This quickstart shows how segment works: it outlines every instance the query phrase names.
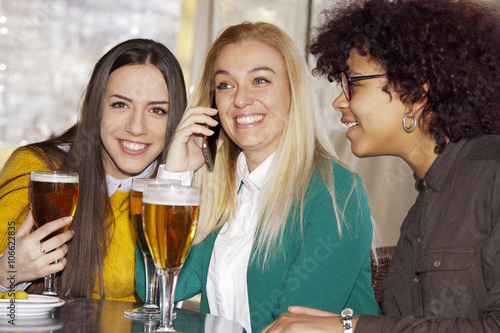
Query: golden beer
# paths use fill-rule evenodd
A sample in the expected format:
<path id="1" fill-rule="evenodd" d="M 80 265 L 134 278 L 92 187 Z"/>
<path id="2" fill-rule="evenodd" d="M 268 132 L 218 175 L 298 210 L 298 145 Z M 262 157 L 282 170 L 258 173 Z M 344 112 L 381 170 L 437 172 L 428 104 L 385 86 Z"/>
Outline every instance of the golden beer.
<path id="1" fill-rule="evenodd" d="M 192 201 L 188 194 L 184 198 L 182 190 L 188 191 L 193 189 L 192 187 L 170 186 L 172 190 L 170 194 L 167 186 L 161 186 L 147 185 L 144 191 L 143 202 L 143 220 L 147 243 L 156 266 L 163 269 L 170 270 L 175 270 L 181 268 L 190 250 L 195 234 L 198 221 L 199 205 L 199 196 Z"/>
<path id="2" fill-rule="evenodd" d="M 143 195 L 142 191 L 137 191 L 131 190 L 131 208 L 132 220 L 138 237 L 139 245 L 142 251 L 146 254 L 150 254 L 147 244 L 143 227 L 142 214 L 142 199 Z"/>
<path id="3" fill-rule="evenodd" d="M 153 259 L 157 266 L 166 269 L 178 269 L 182 266 L 192 245 L 197 225 L 199 206 L 174 206 L 149 203 L 145 203 L 144 209 L 146 228 L 146 235 Z"/>
<path id="4" fill-rule="evenodd" d="M 180 181 L 176 180 L 162 179 L 146 179 L 136 178 L 138 179 L 133 179 L 131 191 L 130 204 L 132 219 L 137 235 L 140 247 L 143 253 L 150 254 L 150 252 L 147 243 L 143 226 L 142 215 L 143 206 L 142 202 L 144 186 L 148 184 L 164 184 L 181 185 Z"/>
<path id="5" fill-rule="evenodd" d="M 30 198 L 31 208 L 37 229 L 46 223 L 68 215 L 74 217 L 78 200 L 79 188 L 79 183 L 78 174 L 74 173 L 44 172 L 32 172 L 30 179 Z M 48 239 L 67 230 L 70 225 L 68 225 L 46 237 Z"/>

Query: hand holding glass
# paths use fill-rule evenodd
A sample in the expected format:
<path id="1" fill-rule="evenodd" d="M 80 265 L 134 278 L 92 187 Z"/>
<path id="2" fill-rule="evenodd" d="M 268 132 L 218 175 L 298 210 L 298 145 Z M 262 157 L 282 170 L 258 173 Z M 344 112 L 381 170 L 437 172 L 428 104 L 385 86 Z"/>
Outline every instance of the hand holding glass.
<path id="1" fill-rule="evenodd" d="M 78 200 L 79 188 L 79 178 L 78 174 L 74 172 L 52 171 L 32 171 L 30 178 L 30 204 L 35 223 L 37 229 L 46 223 L 64 217 L 69 216 L 74 217 Z M 44 278 L 44 290 L 42 294 L 46 295 L 57 296 L 54 284 L 55 274 L 52 274 Z M 49 239 L 67 230 L 71 224 L 68 225 L 45 237 L 41 242 Z"/>
<path id="2" fill-rule="evenodd" d="M 136 178 L 132 180 L 132 185 L 130 199 L 130 208 L 133 222 L 137 235 L 144 261 L 146 284 L 145 303 L 142 307 L 129 310 L 125 310 L 126 317 L 137 318 L 159 318 L 161 314 L 160 309 L 156 304 L 156 290 L 157 276 L 153 259 L 147 245 L 142 220 L 143 203 L 142 205 L 143 191 L 146 184 L 161 184 L 182 185 L 179 180 L 144 178 Z"/>
<path id="3" fill-rule="evenodd" d="M 197 226 L 200 200 L 199 190 L 195 187 L 158 184 L 150 184 L 145 186 L 143 194 L 143 221 L 147 243 L 160 277 L 161 285 L 161 309 L 162 313 L 160 326 L 156 332 L 176 332 L 172 325 L 172 321 L 176 283 L 179 273 L 190 250 Z"/>

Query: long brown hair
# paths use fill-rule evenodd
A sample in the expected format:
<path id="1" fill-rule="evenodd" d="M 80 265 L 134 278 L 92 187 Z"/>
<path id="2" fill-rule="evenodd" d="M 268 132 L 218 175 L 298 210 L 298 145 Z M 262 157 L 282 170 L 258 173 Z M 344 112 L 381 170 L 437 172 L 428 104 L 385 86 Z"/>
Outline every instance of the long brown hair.
<path id="1" fill-rule="evenodd" d="M 101 298 L 105 298 L 103 284 L 103 263 L 111 237 L 110 232 L 114 223 L 113 211 L 108 197 L 102 152 L 103 147 L 100 136 L 100 127 L 104 93 L 110 74 L 117 69 L 127 65 L 138 64 L 152 64 L 160 70 L 166 82 L 169 95 L 169 107 L 167 131 L 163 152 L 157 157 L 157 161 L 164 162 L 169 143 L 186 107 L 187 101 L 184 79 L 180 65 L 173 54 L 163 45 L 155 41 L 144 39 L 132 39 L 121 43 L 111 49 L 96 63 L 85 93 L 77 124 L 61 136 L 44 142 L 33 144 L 27 147 L 35 151 L 51 168 L 78 172 L 80 177 L 80 188 L 79 201 L 71 229 L 75 230 L 75 236 L 69 243 L 70 249 L 67 254 L 68 263 L 57 280 L 59 293 L 63 295 L 69 291 L 73 297 L 91 297 L 97 275 L 101 284 Z M 41 282 L 35 282 L 29 292 L 39 292 L 42 288 Z"/>

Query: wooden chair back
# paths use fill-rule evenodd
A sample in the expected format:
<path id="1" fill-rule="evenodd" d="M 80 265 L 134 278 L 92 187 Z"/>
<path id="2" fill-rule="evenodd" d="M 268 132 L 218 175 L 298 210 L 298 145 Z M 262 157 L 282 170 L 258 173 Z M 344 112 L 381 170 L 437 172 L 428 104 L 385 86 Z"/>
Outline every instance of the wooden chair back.
<path id="1" fill-rule="evenodd" d="M 373 250 L 370 254 L 371 260 L 372 281 L 372 285 L 375 295 L 375 299 L 381 307 L 381 286 L 382 282 L 387 275 L 392 256 L 394 252 L 395 246 L 388 246 L 376 248 L 376 251 L 378 259 L 378 265 L 373 254 Z"/>

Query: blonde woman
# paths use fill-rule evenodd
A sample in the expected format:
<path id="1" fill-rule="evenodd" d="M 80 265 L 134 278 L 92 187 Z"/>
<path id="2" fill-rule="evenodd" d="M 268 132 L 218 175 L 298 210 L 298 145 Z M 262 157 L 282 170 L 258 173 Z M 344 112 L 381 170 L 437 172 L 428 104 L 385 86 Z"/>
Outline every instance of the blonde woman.
<path id="1" fill-rule="evenodd" d="M 308 83 L 310 75 L 300 53 L 288 35 L 269 23 L 243 23 L 225 29 L 209 49 L 202 74 L 192 102 L 176 130 L 161 177 L 181 178 L 192 175 L 192 184 L 200 186 L 202 195 L 199 227 L 194 246 L 179 278 L 176 299 L 181 300 L 202 292 L 201 310 L 239 322 L 248 332 L 257 332 L 285 312 L 289 305 L 301 304 L 336 311 L 349 307 L 355 308 L 357 313 L 379 314 L 380 310 L 374 298 L 371 282 L 369 253 L 372 241 L 372 226 L 369 209 L 359 176 L 349 171 L 336 160 L 312 101 Z M 209 172 L 196 137 L 214 133 L 207 127 L 218 123 L 210 117 L 218 113 L 222 127 L 214 170 Z M 138 292 L 144 291 L 143 273 L 137 268 Z M 215 108 L 207 108 L 215 91 Z"/>

